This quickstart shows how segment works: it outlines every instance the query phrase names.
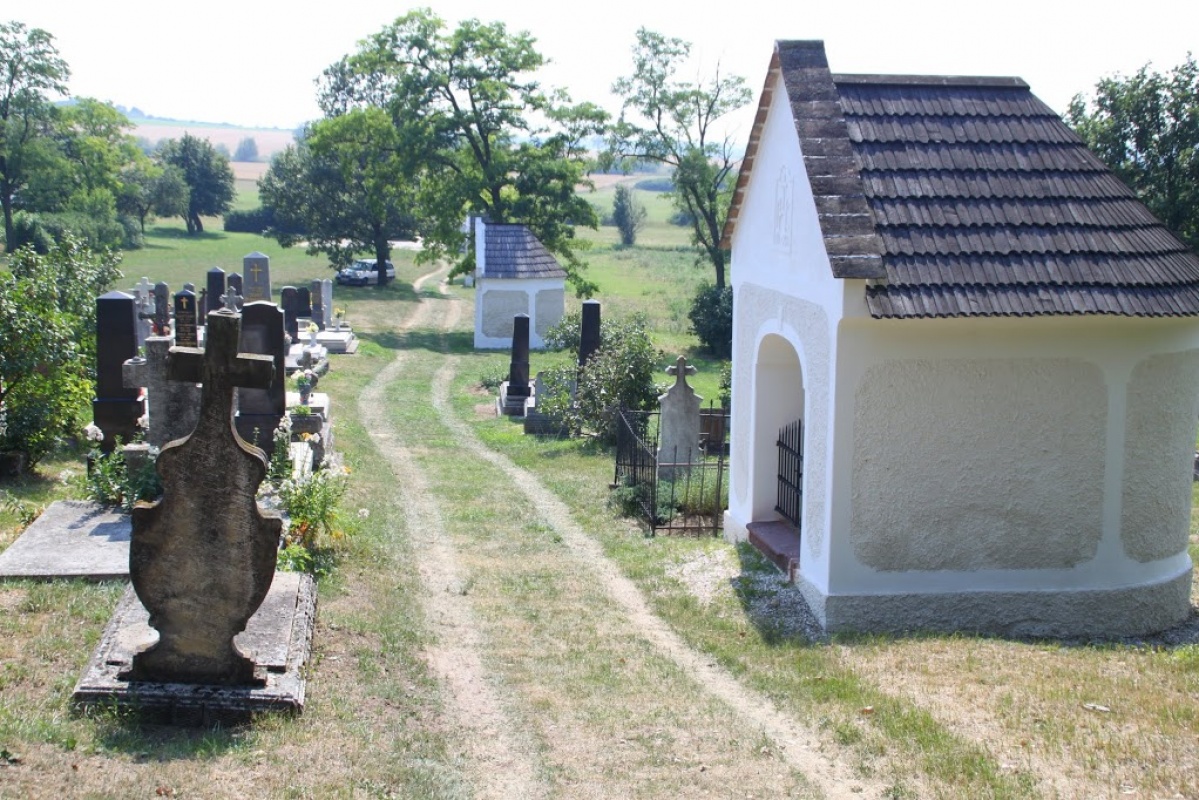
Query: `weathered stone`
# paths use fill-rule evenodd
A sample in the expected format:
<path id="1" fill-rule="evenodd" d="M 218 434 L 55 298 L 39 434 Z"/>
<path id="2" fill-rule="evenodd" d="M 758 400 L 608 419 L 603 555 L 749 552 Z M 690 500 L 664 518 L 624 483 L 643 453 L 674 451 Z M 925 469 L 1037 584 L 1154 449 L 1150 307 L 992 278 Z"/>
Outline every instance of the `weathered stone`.
<path id="1" fill-rule="evenodd" d="M 233 685 L 256 684 L 253 664 L 232 643 L 265 598 L 272 582 L 282 522 L 278 516 L 264 516 L 254 497 L 267 470 L 263 453 L 242 441 L 233 428 L 234 388 L 248 386 L 266 389 L 273 378 L 274 362 L 269 356 L 238 354 L 240 316 L 223 309 L 209 313 L 206 350 L 173 347 L 168 366 L 170 379 L 203 383 L 200 416 L 195 431 L 187 439 L 166 445 L 156 463 L 165 488 L 161 501 L 134 508 L 130 563 L 131 581 L 159 636 L 157 643 L 135 655 L 124 678 L 131 681 Z"/>
<path id="2" fill-rule="evenodd" d="M 670 480 L 687 471 L 700 457 L 700 415 L 702 399 L 687 383 L 686 376 L 696 374 L 695 367 L 688 365 L 684 356 L 678 356 L 675 366 L 667 368 L 667 374 L 675 376 L 675 382 L 659 399 L 661 411 L 660 418 L 658 458 L 658 479 Z"/>
<path id="3" fill-rule="evenodd" d="M 322 281 L 318 279 L 311 280 L 310 290 L 311 294 L 311 315 L 312 322 L 316 324 L 320 330 L 324 330 L 331 311 L 324 307 L 323 294 L 323 286 Z"/>
<path id="4" fill-rule="evenodd" d="M 145 356 L 127 360 L 123 366 L 125 384 L 129 387 L 144 387 L 146 391 L 146 410 L 149 426 L 145 433 L 146 442 L 160 448 L 169 442 L 189 435 L 195 427 L 198 417 L 200 401 L 200 390 L 196 384 L 168 380 L 168 356 L 172 343 L 169 337 L 149 337 L 145 344 Z"/>
<path id="5" fill-rule="evenodd" d="M 273 302 L 270 277 L 270 258 L 261 252 L 255 251 L 243 257 L 243 267 L 245 278 L 245 290 L 243 294 L 246 302 Z"/>
<path id="6" fill-rule="evenodd" d="M 154 298 L 152 332 L 154 336 L 170 336 L 171 299 L 169 286 L 166 282 L 160 281 L 154 285 L 153 296 Z"/>
<path id="7" fill-rule="evenodd" d="M 273 449 L 273 433 L 286 409 L 285 363 L 286 351 L 283 312 L 271 302 L 246 303 L 243 309 L 239 350 L 244 353 L 267 355 L 272 358 L 275 366 L 274 378 L 266 389 L 254 388 L 241 388 L 236 391 L 238 397 L 236 427 L 242 438 L 266 451 L 269 456 Z"/>
<path id="8" fill-rule="evenodd" d="M 196 294 L 186 288 L 175 295 L 174 304 L 174 321 L 175 345 L 183 347 L 198 347 L 197 304 Z"/>
<path id="9" fill-rule="evenodd" d="M 124 383 L 122 364 L 137 354 L 137 325 L 135 301 L 133 297 L 114 290 L 96 299 L 97 366 L 96 396 L 93 401 L 93 422 L 104 432 L 100 447 L 105 454 L 113 451 L 116 436 L 130 442 L 137 431 L 137 421 L 145 411 L 139 388 L 127 388 Z"/>
<path id="10" fill-rule="evenodd" d="M 293 286 L 284 286 L 281 291 L 281 299 L 280 304 L 284 314 L 284 325 L 285 331 L 291 338 L 293 343 L 298 341 L 298 321 L 300 305 L 299 291 Z"/>

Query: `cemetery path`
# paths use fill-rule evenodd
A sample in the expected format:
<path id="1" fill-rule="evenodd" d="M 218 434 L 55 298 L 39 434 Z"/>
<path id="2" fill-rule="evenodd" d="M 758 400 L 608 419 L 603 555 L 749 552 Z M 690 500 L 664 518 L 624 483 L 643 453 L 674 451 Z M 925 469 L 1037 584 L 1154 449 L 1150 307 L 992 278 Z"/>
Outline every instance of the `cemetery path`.
<path id="1" fill-rule="evenodd" d="M 360 418 L 395 474 L 422 583 L 427 620 L 438 639 L 426 656 L 449 701 L 447 713 L 461 734 L 464 768 L 477 796 L 491 798 L 603 796 L 764 796 L 774 794 L 835 799 L 883 797 L 883 787 L 857 777 L 849 765 L 822 754 L 820 737 L 687 644 L 651 610 L 643 595 L 574 519 L 568 507 L 533 474 L 484 444 L 452 408 L 449 395 L 461 359 L 449 353 L 444 338 L 461 320 L 463 303 L 442 290 L 435 304 L 425 297 L 401 326 L 401 331 L 434 330 L 443 337 L 439 353 L 402 349 L 357 398 Z M 416 402 L 431 405 L 437 423 L 461 449 L 457 479 L 466 483 L 471 469 L 494 473 L 510 495 L 501 501 L 523 509 L 523 526 L 550 532 L 557 551 L 539 551 L 533 566 L 502 533 L 496 543 L 464 533 L 443 515 L 445 477 L 422 465 L 432 432 L 401 430 L 388 420 L 386 396 L 403 382 L 419 385 Z M 610 690 L 572 684 L 583 669 L 570 658 L 589 666 L 608 659 L 646 684 L 639 689 L 633 680 Z M 529 599 L 545 606 L 520 619 L 481 587 L 522 581 L 538 582 Z M 445 274 L 438 271 L 420 278 L 418 289 Z M 524 495 L 524 503 L 510 496 L 513 489 Z M 561 627 L 538 618 L 541 611 Z"/>
<path id="2" fill-rule="evenodd" d="M 437 642 L 427 653 L 428 664 L 447 691 L 452 704 L 449 710 L 463 735 L 469 776 L 480 798 L 538 798 L 546 796 L 535 778 L 535 769 L 526 744 L 517 740 L 516 727 L 503 711 L 480 660 L 479 629 L 463 588 L 452 543 L 447 538 L 437 499 L 432 495 L 428 480 L 407 446 L 389 433 L 391 427 L 385 418 L 384 391 L 401 377 L 409 354 L 402 349 L 357 398 L 359 417 L 394 472 L 407 516 L 407 527 L 417 547 L 428 624 L 437 634 Z M 400 326 L 401 332 L 429 326 L 433 307 L 422 301 Z M 445 331 L 457 324 L 460 307 L 456 302 L 440 322 Z M 418 294 L 426 282 L 443 279 L 445 269 L 426 274 L 413 283 Z"/>

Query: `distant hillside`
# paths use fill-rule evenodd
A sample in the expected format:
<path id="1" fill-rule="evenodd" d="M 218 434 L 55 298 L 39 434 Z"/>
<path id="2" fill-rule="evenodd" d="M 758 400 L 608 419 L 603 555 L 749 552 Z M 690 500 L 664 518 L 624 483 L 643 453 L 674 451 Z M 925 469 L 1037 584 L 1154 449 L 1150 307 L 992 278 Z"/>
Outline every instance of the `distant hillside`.
<path id="1" fill-rule="evenodd" d="M 134 135 L 155 143 L 164 139 L 179 139 L 187 132 L 196 137 L 207 139 L 215 146 L 223 145 L 231 155 L 244 138 L 253 138 L 257 146 L 260 161 L 267 162 L 275 154 L 294 142 L 294 131 L 276 128 L 246 128 L 229 125 L 189 121 L 168 120 L 150 117 L 136 117 L 131 115 L 130 120 L 135 123 Z"/>

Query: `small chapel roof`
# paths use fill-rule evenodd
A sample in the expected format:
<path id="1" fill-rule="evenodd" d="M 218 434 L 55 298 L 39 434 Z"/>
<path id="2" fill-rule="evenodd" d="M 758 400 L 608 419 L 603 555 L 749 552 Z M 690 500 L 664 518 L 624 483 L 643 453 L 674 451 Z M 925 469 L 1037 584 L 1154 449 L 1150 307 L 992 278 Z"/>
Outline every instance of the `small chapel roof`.
<path id="1" fill-rule="evenodd" d="M 776 47 L 725 232 L 726 244 L 731 239 L 777 77 L 781 76 L 792 113 L 834 277 L 867 279 L 866 304 L 875 318 L 1105 314 L 1131 316 L 1199 316 L 1199 258 L 1165 227 L 1107 167 L 1086 149 L 1079 137 L 1019 79 L 942 76 L 847 75 L 831 73 L 820 41 L 779 41 Z"/>
<path id="2" fill-rule="evenodd" d="M 526 226 L 518 224 L 485 223 L 484 236 L 485 262 L 483 276 L 487 278 L 565 278 L 566 274 L 555 258 Z"/>

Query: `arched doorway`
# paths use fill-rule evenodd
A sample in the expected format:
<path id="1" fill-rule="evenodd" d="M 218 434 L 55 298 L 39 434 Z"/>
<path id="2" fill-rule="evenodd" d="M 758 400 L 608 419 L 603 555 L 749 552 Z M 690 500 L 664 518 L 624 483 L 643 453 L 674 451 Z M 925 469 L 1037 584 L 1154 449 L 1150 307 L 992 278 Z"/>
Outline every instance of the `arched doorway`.
<path id="1" fill-rule="evenodd" d="M 796 454 L 792 451 L 802 452 L 805 394 L 802 371 L 798 354 L 790 342 L 776 334 L 769 334 L 760 341 L 754 368 L 754 403 L 750 481 L 751 522 L 748 527 L 750 541 L 792 577 L 798 564 L 800 527 L 802 519 L 802 471 L 794 472 Z"/>

